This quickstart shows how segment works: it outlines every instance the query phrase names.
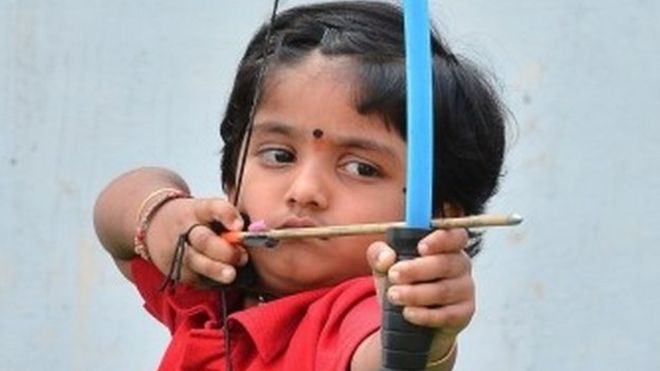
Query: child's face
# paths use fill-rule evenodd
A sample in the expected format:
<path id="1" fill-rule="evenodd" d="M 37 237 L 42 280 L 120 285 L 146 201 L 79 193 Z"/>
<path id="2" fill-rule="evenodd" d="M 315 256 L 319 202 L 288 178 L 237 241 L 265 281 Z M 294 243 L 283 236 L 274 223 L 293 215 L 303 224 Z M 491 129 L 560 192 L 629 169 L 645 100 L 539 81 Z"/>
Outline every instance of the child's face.
<path id="1" fill-rule="evenodd" d="M 268 228 L 278 228 L 392 221 L 402 220 L 403 215 L 405 172 L 405 142 L 376 115 L 364 116 L 354 110 L 355 91 L 352 85 L 350 60 L 343 58 L 329 59 L 313 53 L 297 65 L 276 68 L 266 81 L 263 99 L 256 113 L 253 134 L 247 155 L 239 208 L 249 214 L 252 220 L 264 220 Z M 331 285 L 348 278 L 371 273 L 364 257 L 368 245 L 383 236 L 353 236 L 329 239 L 282 240 L 275 249 L 253 248 L 248 251 L 262 280 L 263 289 L 275 294 L 284 294 Z"/>

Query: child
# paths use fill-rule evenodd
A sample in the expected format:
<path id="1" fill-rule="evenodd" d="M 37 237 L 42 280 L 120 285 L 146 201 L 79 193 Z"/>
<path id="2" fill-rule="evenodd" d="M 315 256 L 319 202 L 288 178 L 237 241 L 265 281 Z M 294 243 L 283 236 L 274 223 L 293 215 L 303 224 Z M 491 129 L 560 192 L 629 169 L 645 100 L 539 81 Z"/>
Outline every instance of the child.
<path id="1" fill-rule="evenodd" d="M 435 329 L 427 369 L 452 370 L 456 352 L 456 336 L 469 323 L 475 307 L 469 255 L 475 252 L 464 230 L 435 230 L 419 243 L 420 258 L 396 263 L 394 251 L 378 236 L 352 236 L 328 239 L 314 238 L 281 241 L 275 248 L 234 246 L 209 227 L 214 222 L 233 232 L 247 227 L 241 213 L 271 229 L 403 220 L 405 187 L 405 81 L 401 10 L 391 4 L 366 2 L 342 2 L 295 7 L 282 13 L 255 35 L 241 61 L 220 131 L 224 142 L 221 170 L 223 188 L 232 200 L 191 198 L 187 184 L 173 172 L 156 168 L 141 168 L 118 177 L 100 194 L 95 209 L 95 223 L 99 239 L 112 256 L 121 272 L 137 286 L 147 310 L 170 329 L 173 337 L 161 363 L 160 369 L 313 370 L 377 370 L 380 364 L 380 307 L 376 291 L 386 273 L 392 285 L 384 294 L 391 302 L 404 306 L 404 317 L 410 322 Z M 495 191 L 504 157 L 504 109 L 481 73 L 467 61 L 454 56 L 435 34 L 432 39 L 435 107 L 435 150 L 434 215 L 453 216 L 478 214 Z M 181 284 L 158 290 L 174 262 L 177 242 L 186 245 L 181 261 Z M 250 266 L 257 277 L 248 287 L 236 285 L 237 273 Z M 204 285 L 208 278 L 226 285 L 222 292 Z"/>

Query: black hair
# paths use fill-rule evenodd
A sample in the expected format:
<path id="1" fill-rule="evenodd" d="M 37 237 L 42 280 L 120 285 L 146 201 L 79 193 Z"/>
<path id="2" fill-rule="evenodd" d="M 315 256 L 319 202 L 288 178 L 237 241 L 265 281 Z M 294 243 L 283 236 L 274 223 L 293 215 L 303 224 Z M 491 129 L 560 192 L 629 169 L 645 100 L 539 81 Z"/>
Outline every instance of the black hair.
<path id="1" fill-rule="evenodd" d="M 240 63 L 220 130 L 224 145 L 221 163 L 222 180 L 224 188 L 235 184 L 242 142 L 249 123 L 251 106 L 259 101 L 259 76 L 263 62 L 267 61 L 264 78 L 279 66 L 296 64 L 315 50 L 328 57 L 343 56 L 355 61 L 355 78 L 360 90 L 356 97 L 356 109 L 360 114 L 378 114 L 406 140 L 406 107 L 405 64 L 402 10 L 398 6 L 382 2 L 364 1 L 345 1 L 299 6 L 285 11 L 275 17 L 271 26 L 263 25 L 252 38 Z M 502 169 L 504 155 L 506 111 L 488 78 L 481 70 L 468 60 L 453 54 L 441 39 L 437 31 L 432 30 L 434 116 L 434 163 L 433 208 L 435 216 L 441 216 L 445 201 L 457 205 L 468 215 L 481 214 L 488 199 L 496 192 Z"/>

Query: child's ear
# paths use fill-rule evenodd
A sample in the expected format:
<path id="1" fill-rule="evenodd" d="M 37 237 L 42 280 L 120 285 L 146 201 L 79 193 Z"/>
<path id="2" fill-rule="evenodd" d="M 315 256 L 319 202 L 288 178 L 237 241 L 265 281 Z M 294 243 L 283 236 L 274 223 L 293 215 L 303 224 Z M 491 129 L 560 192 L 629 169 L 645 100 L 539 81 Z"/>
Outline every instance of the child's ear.
<path id="1" fill-rule="evenodd" d="M 444 216 L 450 218 L 461 217 L 465 215 L 463 208 L 457 204 L 448 202 L 444 202 L 446 203 L 443 203 L 443 212 Z"/>

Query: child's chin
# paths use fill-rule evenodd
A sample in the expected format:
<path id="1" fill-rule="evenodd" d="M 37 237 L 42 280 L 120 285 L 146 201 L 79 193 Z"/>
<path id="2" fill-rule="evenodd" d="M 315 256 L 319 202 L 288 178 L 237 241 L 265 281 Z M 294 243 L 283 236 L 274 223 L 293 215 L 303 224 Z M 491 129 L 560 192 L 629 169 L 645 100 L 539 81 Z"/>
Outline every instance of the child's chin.
<path id="1" fill-rule="evenodd" d="M 333 286 L 338 282 L 337 280 L 323 279 L 319 277 L 306 279 L 285 277 L 278 277 L 278 279 L 269 280 L 266 278 L 262 277 L 264 289 L 267 292 L 277 296 L 284 296 Z"/>

